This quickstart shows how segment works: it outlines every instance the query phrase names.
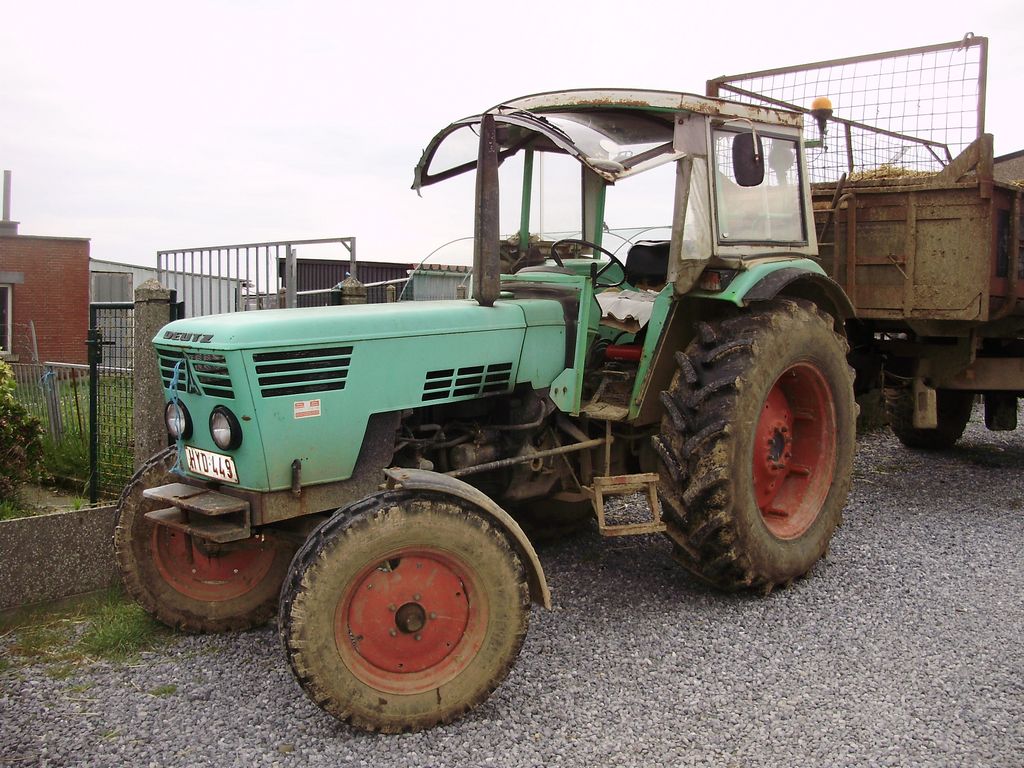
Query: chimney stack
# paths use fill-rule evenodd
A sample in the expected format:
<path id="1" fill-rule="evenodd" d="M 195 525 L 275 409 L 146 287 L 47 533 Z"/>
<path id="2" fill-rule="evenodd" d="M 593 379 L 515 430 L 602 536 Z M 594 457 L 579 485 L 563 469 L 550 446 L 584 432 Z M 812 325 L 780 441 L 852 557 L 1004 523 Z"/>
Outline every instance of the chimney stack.
<path id="1" fill-rule="evenodd" d="M 10 220 L 11 186 L 12 172 L 9 170 L 4 170 L 3 175 L 2 220 L 0 220 L 0 236 L 16 236 L 18 233 L 18 222 Z"/>

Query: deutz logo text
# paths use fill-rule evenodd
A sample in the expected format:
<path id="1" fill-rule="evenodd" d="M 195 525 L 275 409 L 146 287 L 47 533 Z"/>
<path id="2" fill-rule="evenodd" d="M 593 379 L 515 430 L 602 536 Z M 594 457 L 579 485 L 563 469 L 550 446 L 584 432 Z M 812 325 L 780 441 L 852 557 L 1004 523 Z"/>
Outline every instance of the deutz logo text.
<path id="1" fill-rule="evenodd" d="M 178 332 L 166 331 L 163 336 L 165 339 L 189 342 L 210 343 L 213 337 L 213 334 L 206 334 L 182 332 Z"/>

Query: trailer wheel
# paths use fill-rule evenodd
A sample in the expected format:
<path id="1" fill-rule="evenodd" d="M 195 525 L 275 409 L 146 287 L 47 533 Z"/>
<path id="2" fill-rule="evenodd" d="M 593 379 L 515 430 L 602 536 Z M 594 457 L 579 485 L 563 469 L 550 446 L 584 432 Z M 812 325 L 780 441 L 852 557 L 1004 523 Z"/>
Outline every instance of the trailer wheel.
<path id="1" fill-rule="evenodd" d="M 886 392 L 886 408 L 892 431 L 903 445 L 914 449 L 937 450 L 949 449 L 960 439 L 971 416 L 974 400 L 974 393 L 965 391 L 940 389 L 936 391 L 937 411 L 937 427 L 933 429 L 922 429 L 913 427 L 913 394 L 911 388 L 902 388 Z"/>
<path id="2" fill-rule="evenodd" d="M 116 560 L 125 589 L 144 609 L 164 624 L 188 632 L 218 632 L 246 629 L 263 624 L 275 614 L 279 591 L 294 550 L 284 546 L 250 540 L 221 554 L 206 553 L 187 535 L 150 522 L 143 516 L 156 505 L 142 496 L 142 490 L 176 480 L 170 472 L 176 457 L 175 449 L 171 448 L 154 455 L 133 477 L 119 498 L 114 539 Z"/>
<path id="3" fill-rule="evenodd" d="M 279 624 L 283 643 L 296 678 L 309 697 L 332 716 L 365 730 L 391 733 L 418 730 L 453 720 L 486 699 L 507 675 L 522 646 L 528 627 L 529 593 L 524 567 L 502 532 L 470 504 L 454 498 L 399 490 L 375 494 L 339 512 L 312 535 L 298 552 L 282 591 Z"/>
<path id="4" fill-rule="evenodd" d="M 659 456 L 659 490 L 677 559 L 704 581 L 726 590 L 750 588 L 766 592 L 804 575 L 827 550 L 849 490 L 854 448 L 856 409 L 845 340 L 833 330 L 832 319 L 808 301 L 776 300 L 729 319 L 700 324 L 698 337 L 676 358 L 679 368 L 662 400 L 666 410 L 654 446 Z"/>

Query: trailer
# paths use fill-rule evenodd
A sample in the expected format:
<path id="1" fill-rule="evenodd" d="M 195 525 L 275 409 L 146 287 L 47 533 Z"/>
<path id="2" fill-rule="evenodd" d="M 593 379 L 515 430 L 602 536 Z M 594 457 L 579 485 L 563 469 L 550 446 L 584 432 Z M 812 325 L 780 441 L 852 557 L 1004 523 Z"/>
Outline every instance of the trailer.
<path id="1" fill-rule="evenodd" d="M 1024 389 L 1024 247 L 1021 203 L 1024 187 L 992 180 L 992 136 L 986 133 L 939 173 L 858 178 L 835 185 L 815 185 L 813 194 L 817 224 L 827 240 L 819 243 L 823 266 L 851 299 L 856 319 L 848 324 L 855 364 L 862 376 L 862 390 L 881 384 L 885 388 L 892 429 L 904 444 L 915 448 L 938 449 L 951 447 L 965 430 L 976 395 L 984 400 L 986 427 L 1003 431 L 1017 427 L 1017 399 Z M 872 372 L 881 372 L 883 378 L 868 378 Z"/>

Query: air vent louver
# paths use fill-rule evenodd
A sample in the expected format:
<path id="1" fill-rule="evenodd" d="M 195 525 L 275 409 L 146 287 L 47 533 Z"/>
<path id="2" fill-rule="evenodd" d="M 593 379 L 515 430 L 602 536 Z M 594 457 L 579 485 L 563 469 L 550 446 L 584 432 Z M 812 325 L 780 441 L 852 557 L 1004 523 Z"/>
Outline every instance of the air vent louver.
<path id="1" fill-rule="evenodd" d="M 219 354 L 198 353 L 187 355 L 190 363 L 191 370 L 203 394 L 209 396 L 233 399 L 233 391 L 225 357 Z"/>
<path id="2" fill-rule="evenodd" d="M 178 385 L 178 392 L 200 393 L 208 396 L 229 399 L 234 397 L 230 376 L 224 355 L 208 353 L 193 353 L 178 349 L 161 348 L 157 350 L 161 376 L 165 388 L 169 388 L 173 378 L 174 369 L 177 363 L 182 362 L 179 372 Z"/>
<path id="3" fill-rule="evenodd" d="M 344 389 L 352 353 L 352 346 L 263 353 L 254 354 L 253 358 L 262 397 L 273 397 Z"/>
<path id="4" fill-rule="evenodd" d="M 426 375 L 422 400 L 426 402 L 448 399 L 452 397 L 477 396 L 483 394 L 506 391 L 509 387 L 512 369 L 512 362 L 487 365 L 469 366 L 457 369 L 442 369 L 428 372 Z"/>

